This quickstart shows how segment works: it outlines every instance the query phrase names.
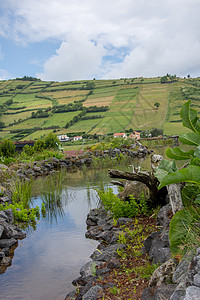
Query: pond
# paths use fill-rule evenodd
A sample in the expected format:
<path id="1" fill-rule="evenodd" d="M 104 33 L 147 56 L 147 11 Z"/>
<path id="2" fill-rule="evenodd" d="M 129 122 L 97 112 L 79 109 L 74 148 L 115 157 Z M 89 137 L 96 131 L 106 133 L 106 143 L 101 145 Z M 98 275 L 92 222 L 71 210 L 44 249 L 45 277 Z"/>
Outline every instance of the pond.
<path id="1" fill-rule="evenodd" d="M 110 186 L 110 179 L 108 175 L 107 168 L 103 170 L 87 170 L 87 172 L 78 171 L 74 173 L 60 172 L 51 177 L 35 180 L 33 189 L 34 193 L 32 198 L 34 206 L 40 206 L 43 201 L 47 208 L 46 218 L 41 217 L 34 231 L 32 228 L 26 229 L 27 236 L 24 240 L 19 240 L 18 246 L 14 251 L 14 255 L 12 260 L 12 264 L 4 273 L 0 275 L 0 299 L 31 300 L 49 300 L 64 299 L 67 293 L 73 289 L 72 280 L 80 276 L 79 271 L 82 266 L 91 259 L 89 257 L 96 248 L 97 242 L 85 238 L 86 226 L 86 218 L 90 209 L 97 207 L 98 203 L 98 197 L 95 189 L 101 185 Z M 120 166 L 119 169 L 123 169 L 130 170 L 128 166 Z M 56 193 L 56 201 L 54 199 Z"/>
<path id="2" fill-rule="evenodd" d="M 67 293 L 75 288 L 71 285 L 71 281 L 79 276 L 79 271 L 82 266 L 91 259 L 88 258 L 96 248 L 97 242 L 85 238 L 86 226 L 86 218 L 89 210 L 98 205 L 98 198 L 95 188 L 102 186 L 111 186 L 107 168 L 102 170 L 92 170 L 78 171 L 73 173 L 61 172 L 47 178 L 39 179 L 34 182 L 34 193 L 32 198 L 34 206 L 41 206 L 41 202 L 45 202 L 47 209 L 46 217 L 41 217 L 37 224 L 36 229 L 26 229 L 27 236 L 24 240 L 19 240 L 18 246 L 14 251 L 14 255 L 12 260 L 12 264 L 4 273 L 0 275 L 0 299 L 31 300 L 55 300 L 64 299 Z M 132 163 L 136 166 L 140 165 L 143 169 L 150 169 L 150 158 L 145 159 L 134 159 Z M 120 170 L 131 171 L 130 163 L 115 167 Z M 164 148 L 157 148 L 154 153 L 164 153 Z"/>

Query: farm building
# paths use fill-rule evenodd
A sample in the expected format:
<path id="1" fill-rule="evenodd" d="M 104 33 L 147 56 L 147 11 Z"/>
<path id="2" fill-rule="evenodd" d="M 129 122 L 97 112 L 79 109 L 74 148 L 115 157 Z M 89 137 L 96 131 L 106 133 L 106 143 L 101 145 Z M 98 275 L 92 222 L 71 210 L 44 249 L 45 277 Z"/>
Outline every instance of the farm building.
<path id="1" fill-rule="evenodd" d="M 114 133 L 113 137 L 116 137 L 114 138 L 118 137 L 127 138 L 127 135 L 124 133 Z"/>
<path id="2" fill-rule="evenodd" d="M 82 139 L 82 136 L 76 136 L 72 138 L 74 139 L 72 140 L 77 141 Z"/>
<path id="3" fill-rule="evenodd" d="M 140 139 L 140 133 L 135 131 L 133 132 L 129 135 L 129 138 Z"/>
<path id="4" fill-rule="evenodd" d="M 58 135 L 57 138 L 58 138 L 60 142 L 65 142 L 69 141 L 69 137 L 66 135 Z"/>

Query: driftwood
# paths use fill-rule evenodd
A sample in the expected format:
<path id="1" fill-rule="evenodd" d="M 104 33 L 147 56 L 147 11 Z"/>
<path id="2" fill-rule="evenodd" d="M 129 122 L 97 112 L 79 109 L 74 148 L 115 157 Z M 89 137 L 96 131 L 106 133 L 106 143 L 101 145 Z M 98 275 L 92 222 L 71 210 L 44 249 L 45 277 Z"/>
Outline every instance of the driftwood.
<path id="1" fill-rule="evenodd" d="M 158 180 L 153 174 L 152 172 L 142 172 L 140 171 L 136 173 L 126 172 L 115 170 L 111 170 L 113 169 L 109 170 L 108 171 L 108 172 L 111 178 L 118 178 L 127 180 L 132 181 L 137 181 L 142 183 L 146 185 L 149 189 L 149 199 L 151 203 L 152 201 L 152 205 L 156 205 L 159 203 L 163 202 L 163 197 L 161 197 L 161 194 L 166 195 L 165 189 L 163 188 L 161 193 L 161 190 L 158 190 L 159 181 Z M 119 185 L 124 186 L 121 181 L 112 181 L 112 183 Z"/>

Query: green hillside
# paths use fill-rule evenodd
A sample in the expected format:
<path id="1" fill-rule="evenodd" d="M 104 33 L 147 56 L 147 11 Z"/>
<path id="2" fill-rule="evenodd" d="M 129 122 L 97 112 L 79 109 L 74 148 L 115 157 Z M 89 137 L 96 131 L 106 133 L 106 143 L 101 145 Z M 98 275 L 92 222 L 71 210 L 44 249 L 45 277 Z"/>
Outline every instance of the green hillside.
<path id="1" fill-rule="evenodd" d="M 164 134 L 170 135 L 173 134 L 178 134 L 186 130 L 182 125 L 179 113 L 183 103 L 189 99 L 192 99 L 192 106 L 199 111 L 200 105 L 200 78 L 190 79 L 173 78 L 164 76 L 165 80 L 159 77 L 155 78 L 137 78 L 109 80 L 96 80 L 65 82 L 44 82 L 30 77 L 19 78 L 14 80 L 0 81 L 0 138 L 10 138 L 14 140 L 33 139 L 37 139 L 47 134 L 52 130 L 58 134 L 76 133 L 105 134 L 111 134 L 115 132 L 120 132 L 131 129 L 138 131 L 147 130 L 154 128 L 164 129 Z M 154 106 L 155 101 L 161 105 L 157 108 Z"/>

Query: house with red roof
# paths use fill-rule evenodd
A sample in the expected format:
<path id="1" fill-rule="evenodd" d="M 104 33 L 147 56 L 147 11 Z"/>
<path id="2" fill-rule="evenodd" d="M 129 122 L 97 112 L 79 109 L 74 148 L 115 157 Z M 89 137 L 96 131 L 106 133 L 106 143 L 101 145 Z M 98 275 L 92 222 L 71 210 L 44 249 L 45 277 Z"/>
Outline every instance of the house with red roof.
<path id="1" fill-rule="evenodd" d="M 72 138 L 74 139 L 72 140 L 77 141 L 82 139 L 82 136 L 76 136 Z"/>
<path id="2" fill-rule="evenodd" d="M 129 138 L 140 139 L 140 133 L 136 131 L 133 131 L 129 136 Z"/>
<path id="3" fill-rule="evenodd" d="M 114 133 L 113 137 L 114 137 L 117 138 L 115 137 L 127 138 L 127 135 L 124 133 Z"/>

